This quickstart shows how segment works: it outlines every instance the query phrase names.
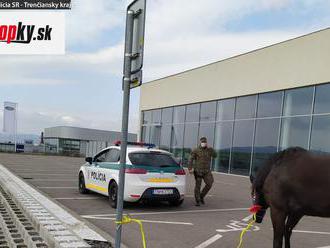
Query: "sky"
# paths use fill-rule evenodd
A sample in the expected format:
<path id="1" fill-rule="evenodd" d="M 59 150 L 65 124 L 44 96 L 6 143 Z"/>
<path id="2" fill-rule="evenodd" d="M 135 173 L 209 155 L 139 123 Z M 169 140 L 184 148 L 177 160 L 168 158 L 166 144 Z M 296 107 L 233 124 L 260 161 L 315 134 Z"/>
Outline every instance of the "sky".
<path id="1" fill-rule="evenodd" d="M 39 134 L 46 127 L 65 125 L 119 131 L 121 127 L 122 94 L 121 86 L 125 21 L 125 8 L 130 1 L 122 0 L 72 0 L 72 10 L 66 12 L 66 55 L 15 56 L 5 55 L 0 56 L 0 106 L 5 101 L 13 101 L 18 103 L 18 132 L 26 134 Z M 150 81 L 269 45 L 325 28 L 329 27 L 330 19 L 328 12 L 330 5 L 330 0 L 161 0 L 147 0 L 146 34 L 145 39 L 144 82 Z M 140 89 L 134 89 L 131 94 L 131 102 L 129 132 L 138 132 Z M 3 112 L 0 110 L 0 129 L 2 126 Z M 189 94 L 188 90 L 182 94 Z"/>

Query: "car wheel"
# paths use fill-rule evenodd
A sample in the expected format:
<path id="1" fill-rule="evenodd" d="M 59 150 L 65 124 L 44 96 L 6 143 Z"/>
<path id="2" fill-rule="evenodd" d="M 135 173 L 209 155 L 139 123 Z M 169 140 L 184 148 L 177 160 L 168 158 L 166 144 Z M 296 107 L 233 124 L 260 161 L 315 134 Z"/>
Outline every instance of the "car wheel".
<path id="1" fill-rule="evenodd" d="M 117 206 L 117 200 L 118 186 L 116 182 L 114 181 L 112 181 L 109 186 L 108 193 L 109 197 L 109 201 L 112 208 L 116 208 Z"/>
<path id="2" fill-rule="evenodd" d="M 85 194 L 89 193 L 88 189 L 86 189 L 84 177 L 83 173 L 80 173 L 79 176 L 79 191 L 81 194 Z"/>
<path id="3" fill-rule="evenodd" d="M 181 205 L 182 205 L 182 204 L 184 201 L 184 199 L 179 199 L 175 200 L 169 201 L 169 204 L 172 206 L 177 207 Z"/>

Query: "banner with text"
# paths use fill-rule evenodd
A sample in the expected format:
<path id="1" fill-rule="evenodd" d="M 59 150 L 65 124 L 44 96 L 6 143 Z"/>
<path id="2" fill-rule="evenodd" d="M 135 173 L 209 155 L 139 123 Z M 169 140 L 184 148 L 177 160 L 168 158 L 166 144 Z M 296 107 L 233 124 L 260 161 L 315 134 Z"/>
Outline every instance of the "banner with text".
<path id="1" fill-rule="evenodd" d="M 51 9 L 57 9 L 61 10 L 66 9 L 71 9 L 71 0 L 0 0 L 0 9 Z"/>
<path id="2" fill-rule="evenodd" d="M 37 55 L 44 54 L 65 54 L 65 13 L 61 12 L 18 12 L 9 11 L 7 12 L 2 12 L 0 16 L 0 54 L 33 54 Z"/>

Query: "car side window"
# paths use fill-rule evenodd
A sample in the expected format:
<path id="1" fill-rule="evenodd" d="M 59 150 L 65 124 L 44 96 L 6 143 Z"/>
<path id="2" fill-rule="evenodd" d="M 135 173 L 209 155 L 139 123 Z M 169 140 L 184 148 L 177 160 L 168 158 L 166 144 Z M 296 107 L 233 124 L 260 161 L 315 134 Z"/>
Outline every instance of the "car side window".
<path id="1" fill-rule="evenodd" d="M 103 151 L 95 156 L 94 158 L 94 162 L 105 162 L 106 160 L 107 155 L 108 157 L 107 153 L 108 154 L 110 150 L 109 149 L 104 151 Z"/>
<path id="2" fill-rule="evenodd" d="M 120 151 L 117 149 L 110 149 L 108 153 L 107 153 L 105 158 L 105 162 L 118 162 L 120 157 Z"/>

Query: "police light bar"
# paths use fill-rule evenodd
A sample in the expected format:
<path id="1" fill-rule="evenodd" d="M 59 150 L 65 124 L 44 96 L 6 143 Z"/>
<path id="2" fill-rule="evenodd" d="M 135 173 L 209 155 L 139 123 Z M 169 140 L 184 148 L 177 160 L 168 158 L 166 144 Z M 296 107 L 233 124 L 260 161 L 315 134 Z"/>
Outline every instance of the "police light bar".
<path id="1" fill-rule="evenodd" d="M 127 145 L 139 146 L 143 147 L 154 148 L 155 146 L 156 145 L 151 143 L 137 142 L 127 142 Z M 121 145 L 121 141 L 119 140 L 115 141 L 114 144 L 115 146 L 119 146 Z"/>

